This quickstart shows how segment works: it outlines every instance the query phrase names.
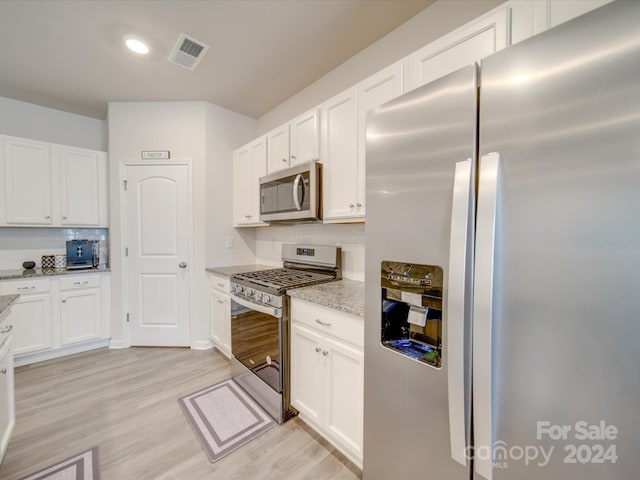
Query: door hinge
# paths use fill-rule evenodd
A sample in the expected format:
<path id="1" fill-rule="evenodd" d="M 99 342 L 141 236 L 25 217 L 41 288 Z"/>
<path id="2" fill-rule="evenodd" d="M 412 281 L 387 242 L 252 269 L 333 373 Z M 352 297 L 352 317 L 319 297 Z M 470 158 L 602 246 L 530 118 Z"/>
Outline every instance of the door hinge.
<path id="1" fill-rule="evenodd" d="M 126 192 L 127 190 L 127 182 L 128 184 L 127 180 L 123 180 L 123 187 Z"/>
<path id="2" fill-rule="evenodd" d="M 129 322 L 130 322 L 130 315 L 128 312 L 126 315 L 126 321 Z"/>
<path id="3" fill-rule="evenodd" d="M 129 251 L 128 253 L 128 247 L 125 247 L 125 257 L 129 257 L 128 256 Z"/>

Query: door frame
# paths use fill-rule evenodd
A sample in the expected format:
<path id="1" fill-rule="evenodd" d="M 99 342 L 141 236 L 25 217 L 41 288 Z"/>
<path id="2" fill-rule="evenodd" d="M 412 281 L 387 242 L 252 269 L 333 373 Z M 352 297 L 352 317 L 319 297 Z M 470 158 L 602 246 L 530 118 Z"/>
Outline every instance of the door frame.
<path id="1" fill-rule="evenodd" d="M 129 294 L 129 267 L 128 256 L 124 254 L 124 250 L 127 246 L 128 233 L 127 228 L 127 206 L 124 185 L 127 167 L 132 166 L 172 166 L 187 165 L 187 203 L 188 207 L 187 220 L 191 234 L 187 246 L 187 260 L 189 267 L 187 271 L 189 283 L 188 296 L 188 302 L 189 320 L 188 324 L 189 332 L 189 347 L 192 343 L 193 305 L 193 291 L 195 278 L 193 266 L 194 242 L 194 199 L 193 176 L 193 159 L 188 157 L 183 159 L 161 160 L 155 160 L 147 162 L 138 160 L 120 161 L 118 184 L 119 182 L 119 207 L 121 214 L 121 224 L 120 241 L 123 253 L 120 257 L 120 266 L 122 274 L 121 284 L 122 306 L 123 311 L 122 322 L 122 347 L 131 348 L 130 325 L 126 318 L 130 303 Z"/>

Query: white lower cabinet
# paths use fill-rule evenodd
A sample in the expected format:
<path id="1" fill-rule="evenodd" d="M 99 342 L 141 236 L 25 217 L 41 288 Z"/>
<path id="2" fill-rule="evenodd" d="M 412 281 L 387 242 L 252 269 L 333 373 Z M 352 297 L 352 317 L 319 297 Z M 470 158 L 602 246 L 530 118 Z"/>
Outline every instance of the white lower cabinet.
<path id="1" fill-rule="evenodd" d="M 0 295 L 19 294 L 20 298 L 12 305 L 10 317 L 5 321 L 13 325 L 13 353 L 17 365 L 23 365 L 107 345 L 110 334 L 110 274 L 80 274 L 78 275 L 63 275 L 46 278 L 41 277 L 27 280 L 5 280 L 0 282 Z"/>
<path id="2" fill-rule="evenodd" d="M 292 302 L 291 347 L 291 404 L 299 411 L 300 417 L 341 451 L 357 465 L 362 467 L 363 417 L 363 319 L 311 304 L 294 298 Z"/>
<path id="3" fill-rule="evenodd" d="M 209 293 L 210 335 L 210 339 L 215 347 L 222 353 L 229 358 L 231 358 L 231 303 L 229 293 L 229 278 L 211 274 L 209 278 Z"/>

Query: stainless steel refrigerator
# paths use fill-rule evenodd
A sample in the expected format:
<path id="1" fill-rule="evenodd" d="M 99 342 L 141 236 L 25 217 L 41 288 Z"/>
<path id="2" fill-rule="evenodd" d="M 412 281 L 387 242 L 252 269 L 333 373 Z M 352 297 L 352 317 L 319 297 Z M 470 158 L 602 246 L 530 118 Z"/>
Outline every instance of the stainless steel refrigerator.
<path id="1" fill-rule="evenodd" d="M 367 130 L 367 175 L 364 454 L 364 480 L 437 479 L 557 480 L 638 479 L 640 463 L 640 2 L 617 1 L 484 59 L 480 67 L 472 65 L 387 103 L 369 115 Z"/>

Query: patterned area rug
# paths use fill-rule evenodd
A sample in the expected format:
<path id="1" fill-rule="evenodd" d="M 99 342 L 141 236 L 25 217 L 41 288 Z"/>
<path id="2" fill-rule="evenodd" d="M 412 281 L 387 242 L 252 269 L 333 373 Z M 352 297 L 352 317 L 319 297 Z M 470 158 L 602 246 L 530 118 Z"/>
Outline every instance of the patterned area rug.
<path id="1" fill-rule="evenodd" d="M 211 462 L 215 462 L 237 449 L 276 425 L 275 421 L 247 394 L 233 380 L 230 379 L 183 397 L 178 401 Z"/>
<path id="2" fill-rule="evenodd" d="M 37 472 L 22 478 L 21 480 L 100 480 L 97 446 L 91 449 L 64 460 Z"/>

